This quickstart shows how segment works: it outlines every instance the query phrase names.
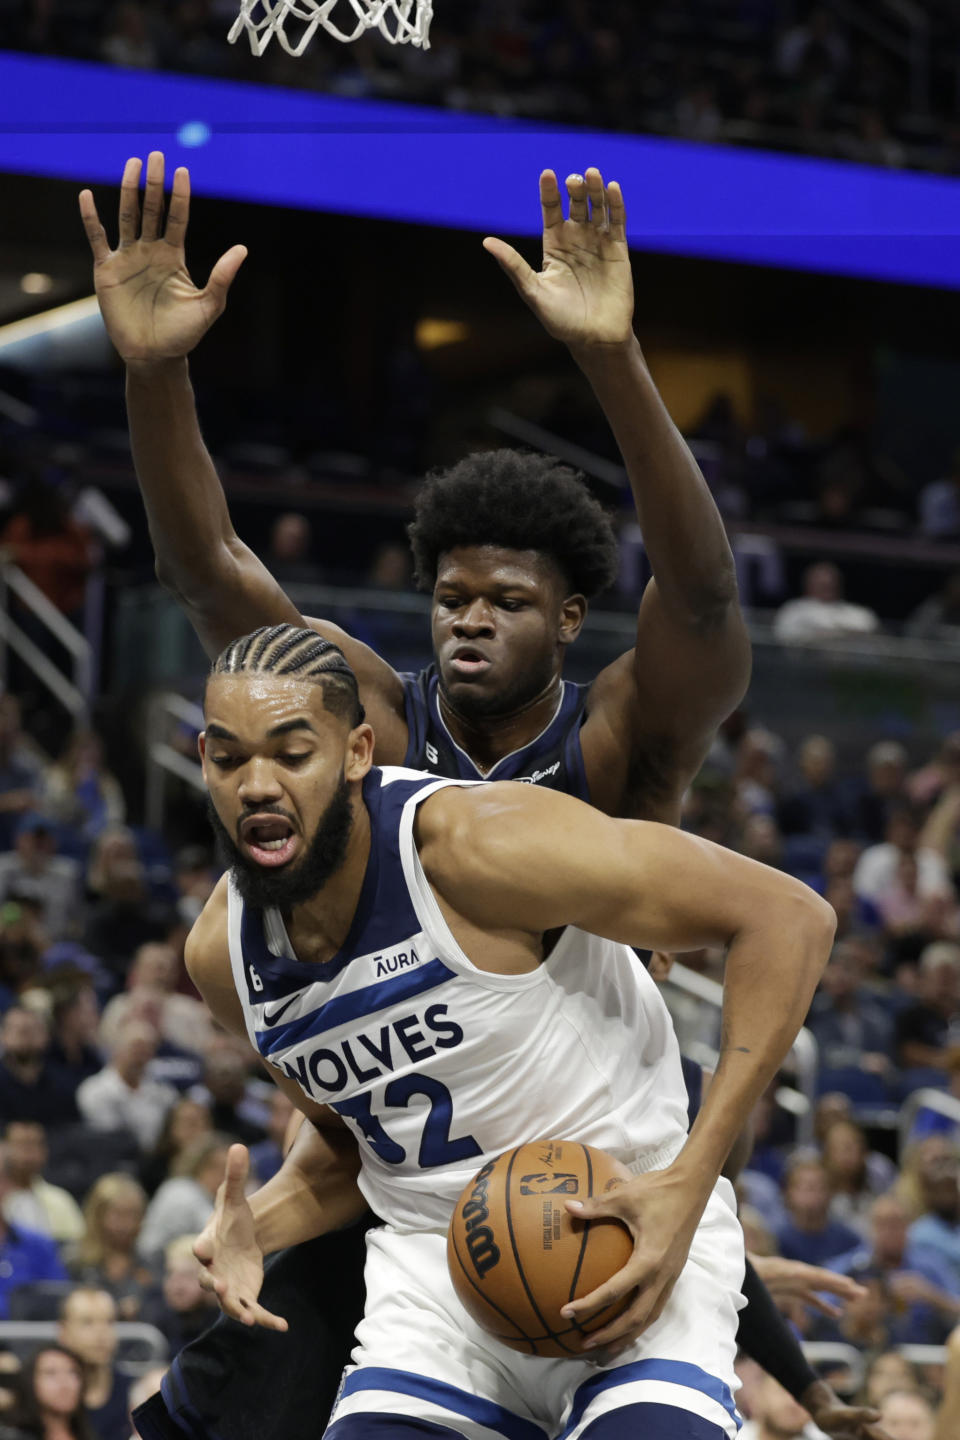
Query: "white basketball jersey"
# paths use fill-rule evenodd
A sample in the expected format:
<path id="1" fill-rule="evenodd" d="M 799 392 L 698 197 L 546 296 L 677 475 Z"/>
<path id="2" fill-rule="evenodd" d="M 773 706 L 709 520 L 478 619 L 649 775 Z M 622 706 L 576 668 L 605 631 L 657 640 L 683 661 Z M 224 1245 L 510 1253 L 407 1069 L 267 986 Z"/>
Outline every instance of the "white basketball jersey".
<path id="1" fill-rule="evenodd" d="M 400 1230 L 444 1229 L 464 1185 L 487 1160 L 518 1144 L 543 1138 L 576 1140 L 609 1151 L 636 1172 L 667 1166 L 683 1145 L 687 1128 L 687 1100 L 676 1039 L 666 1007 L 641 962 L 629 948 L 568 927 L 545 963 L 529 974 L 504 976 L 479 969 L 461 950 L 445 922 L 420 865 L 412 832 L 417 805 L 451 781 L 393 767 L 371 771 L 363 786 L 371 823 L 371 851 L 356 914 L 341 952 L 323 964 L 296 961 L 279 914 L 245 906 L 231 883 L 229 894 L 229 943 L 234 976 L 251 1040 L 268 1063 L 297 1081 L 307 1097 L 334 1108 L 357 1135 L 362 1159 L 360 1186 L 374 1213 Z"/>

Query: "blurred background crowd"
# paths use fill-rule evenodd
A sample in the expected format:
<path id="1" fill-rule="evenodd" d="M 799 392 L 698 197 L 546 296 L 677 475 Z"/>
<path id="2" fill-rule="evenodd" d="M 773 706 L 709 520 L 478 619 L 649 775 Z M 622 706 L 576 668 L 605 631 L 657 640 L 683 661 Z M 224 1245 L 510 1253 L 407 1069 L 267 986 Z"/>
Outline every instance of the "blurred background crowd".
<path id="1" fill-rule="evenodd" d="M 752 1153 L 738 1184 L 750 1249 L 826 1265 L 859 1279 L 864 1293 L 840 1312 L 795 1305 L 789 1315 L 813 1363 L 845 1394 L 880 1402 L 892 1440 L 930 1440 L 947 1366 L 960 1370 L 960 450 L 957 295 L 871 282 L 638 254 L 637 325 L 651 369 L 727 521 L 755 652 L 755 677 L 744 707 L 728 720 L 685 803 L 686 827 L 799 877 L 826 896 L 840 919 L 836 947 L 798 1049 L 752 1118 Z M 0 248 L 0 1304 L 0 1440 L 69 1434 L 127 1440 L 129 1401 L 154 1389 L 167 1359 L 213 1319 L 190 1246 L 210 1214 L 230 1141 L 248 1143 L 259 1180 L 277 1168 L 290 1106 L 210 1019 L 184 974 L 183 941 L 217 878 L 194 760 L 203 656 L 175 604 L 154 584 L 151 547 L 130 464 L 119 371 L 93 315 L 60 334 L 9 335 L 6 320 L 91 293 L 72 185 L 6 175 Z M 541 334 L 470 235 L 202 199 L 191 218 L 191 263 L 199 277 L 234 239 L 252 251 L 223 318 L 192 362 L 204 428 L 238 528 L 306 613 L 330 616 L 406 670 L 429 663 L 429 601 L 414 591 L 404 529 L 420 476 L 474 448 L 526 443 L 575 462 L 618 521 L 623 566 L 569 658 L 569 676 L 583 681 L 632 644 L 633 615 L 649 570 L 612 440 L 570 358 Z M 787 0 L 577 0 L 438 3 L 430 51 L 316 42 L 301 60 L 224 44 L 233 0 L 0 0 L 0 44 L 14 50 L 577 123 L 954 174 L 960 167 L 960 9 L 950 0 L 805 5 Z M 689 955 L 665 985 L 684 1051 L 709 1065 L 716 1054 L 718 954 Z M 741 1400 L 751 1440 L 803 1435 L 805 1416 L 745 1360 Z M 45 1347 L 18 1370 L 22 1336 L 39 1323 Z"/>
<path id="2" fill-rule="evenodd" d="M 105 6 L 97 0 L 1 0 L 0 15 L 9 48 L 73 56 L 141 69 L 159 68 L 292 85 L 351 97 L 374 96 L 504 115 L 589 123 L 593 126 L 831 156 L 872 164 L 956 173 L 960 167 L 960 116 L 956 54 L 960 20 L 953 0 L 902 4 L 824 4 L 811 0 L 618 0 L 482 0 L 467 7 L 437 6 L 429 53 L 403 48 L 393 51 L 367 40 L 347 50 L 319 45 L 295 61 L 273 48 L 259 69 L 244 41 L 231 48 L 223 42 L 238 9 L 232 0 L 124 0 Z M 339 19 L 346 29 L 353 24 L 346 0 L 341 0 Z"/>

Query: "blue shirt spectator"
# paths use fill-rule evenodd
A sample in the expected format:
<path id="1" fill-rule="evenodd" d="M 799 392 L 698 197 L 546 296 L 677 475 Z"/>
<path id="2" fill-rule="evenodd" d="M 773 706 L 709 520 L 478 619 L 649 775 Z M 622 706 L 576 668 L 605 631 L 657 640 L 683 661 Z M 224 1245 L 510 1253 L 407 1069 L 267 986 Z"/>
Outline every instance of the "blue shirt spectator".
<path id="1" fill-rule="evenodd" d="M 922 1183 L 926 1212 L 910 1226 L 908 1237 L 910 1244 L 931 1254 L 941 1268 L 945 1282 L 960 1293 L 960 1166 L 954 1153 L 945 1153 L 933 1160 L 922 1179 Z"/>
<path id="2" fill-rule="evenodd" d="M 0 1145 L 0 1320 L 9 1319 L 10 1294 L 19 1287 L 34 1284 L 40 1281 L 65 1281 L 68 1277 L 52 1239 L 22 1227 L 9 1224 L 3 1217 L 3 1204 L 13 1187 L 8 1171 L 5 1148 Z"/>
<path id="3" fill-rule="evenodd" d="M 821 1064 L 826 1070 L 837 1071 L 849 1068 L 877 1073 L 889 1067 L 888 1056 L 893 1038 L 893 1023 L 888 1013 L 863 987 L 864 979 L 862 957 L 857 947 L 840 942 L 835 948 L 813 1001 L 807 1023 L 818 1043 Z"/>
<path id="4" fill-rule="evenodd" d="M 829 1217 L 830 1193 L 825 1167 L 817 1159 L 800 1157 L 787 1167 L 784 1195 L 788 1218 L 777 1230 L 777 1239 L 782 1257 L 821 1266 L 858 1246 L 860 1238 L 852 1228 Z"/>
<path id="5" fill-rule="evenodd" d="M 942 1344 L 960 1314 L 960 1287 L 951 1273 L 945 1270 L 935 1253 L 909 1237 L 907 1211 L 894 1195 L 884 1195 L 875 1200 L 870 1212 L 870 1237 L 867 1243 L 831 1262 L 830 1268 L 864 1283 L 869 1279 L 879 1279 L 887 1296 L 890 1331 L 890 1344 Z M 820 1324 L 817 1339 L 841 1339 L 840 1329 Z"/>

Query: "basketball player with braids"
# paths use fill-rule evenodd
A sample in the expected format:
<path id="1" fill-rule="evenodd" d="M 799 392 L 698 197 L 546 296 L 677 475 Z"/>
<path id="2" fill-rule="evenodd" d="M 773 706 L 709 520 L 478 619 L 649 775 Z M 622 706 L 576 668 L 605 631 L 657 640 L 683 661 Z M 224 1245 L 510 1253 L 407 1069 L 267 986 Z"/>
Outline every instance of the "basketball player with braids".
<path id="1" fill-rule="evenodd" d="M 235 1146 L 215 1217 L 196 1245 L 221 1299 L 266 1325 L 277 1322 L 259 1303 L 263 1254 L 338 1228 L 356 1211 L 356 1150 L 361 1192 L 382 1224 L 367 1232 L 366 1309 L 328 1434 L 340 1440 L 449 1434 L 483 1440 L 491 1433 L 600 1440 L 734 1440 L 739 1422 L 732 1398 L 743 1252 L 732 1187 L 720 1174 L 733 1140 L 797 1034 L 830 951 L 836 920 L 829 906 L 796 880 L 668 826 L 614 818 L 545 786 L 447 779 L 400 767 L 371 767 L 375 741 L 342 651 L 310 630 L 279 624 L 235 640 L 215 662 L 207 685 L 201 755 L 222 857 L 229 867 L 187 941 L 187 968 L 219 1024 L 248 1041 L 313 1125 L 302 1169 L 295 1148 L 278 1176 L 245 1202 L 246 1150 Z M 605 1149 L 625 1167 L 626 1182 L 603 1198 L 569 1202 L 582 1217 L 617 1216 L 632 1232 L 635 1252 L 622 1270 L 562 1311 L 572 1321 L 628 1300 L 625 1311 L 555 1362 L 509 1351 L 475 1324 L 456 1300 L 446 1263 L 446 1233 L 455 1200 L 477 1171 L 504 1150 L 537 1136 L 559 1136 Z M 716 1074 L 690 1135 L 677 1039 L 660 993 L 630 946 L 679 951 L 706 944 L 726 946 L 724 1036 Z"/>
<path id="2" fill-rule="evenodd" d="M 375 730 L 377 764 L 406 764 L 461 778 L 521 779 L 577 795 L 608 813 L 677 823 L 682 795 L 721 720 L 744 694 L 750 650 L 739 613 L 732 562 L 723 527 L 701 475 L 655 390 L 632 330 L 633 295 L 622 195 L 592 170 L 567 182 L 571 217 L 565 221 L 559 187 L 551 171 L 543 175 L 544 267 L 536 274 L 502 241 L 485 242 L 549 332 L 565 342 L 592 384 L 623 451 L 655 576 L 642 597 L 635 647 L 583 689 L 562 680 L 562 655 L 579 634 L 588 600 L 616 577 L 617 547 L 609 521 L 573 473 L 546 457 L 508 451 L 472 456 L 422 487 L 411 532 L 420 582 L 433 589 L 435 665 L 419 676 L 400 677 L 380 657 L 326 621 L 305 622 L 344 648 Z M 219 261 L 203 291 L 193 286 L 185 267 L 183 244 L 189 208 L 188 173 L 179 169 L 163 226 L 163 156 L 152 154 L 140 218 L 139 161 L 128 162 L 121 193 L 119 249 L 111 252 L 89 191 L 80 200 L 95 263 L 95 281 L 108 331 L 127 364 L 131 437 L 162 580 L 177 595 L 211 656 L 247 626 L 302 620 L 269 573 L 233 531 L 218 477 L 200 435 L 185 358 L 220 313 L 245 251 L 236 246 Z M 807 1367 L 751 1270 L 746 1284 L 766 1362 L 826 1425 L 843 1409 Z M 310 1301 L 299 1285 L 308 1262 L 349 1268 L 351 1237 L 323 1260 L 323 1242 L 267 1271 L 267 1293 L 286 1314 Z M 223 1345 L 216 1366 L 230 1364 L 246 1339 L 227 1325 L 198 1347 Z M 221 1431 L 227 1440 L 245 1438 L 243 1403 Z M 264 1372 L 289 1363 L 289 1346 L 264 1360 Z M 251 1385 L 257 1362 L 249 1344 L 240 1368 Z M 768 1345 L 774 1333 L 791 1361 L 787 1369 Z M 835 1428 L 839 1440 L 868 1432 Z"/>

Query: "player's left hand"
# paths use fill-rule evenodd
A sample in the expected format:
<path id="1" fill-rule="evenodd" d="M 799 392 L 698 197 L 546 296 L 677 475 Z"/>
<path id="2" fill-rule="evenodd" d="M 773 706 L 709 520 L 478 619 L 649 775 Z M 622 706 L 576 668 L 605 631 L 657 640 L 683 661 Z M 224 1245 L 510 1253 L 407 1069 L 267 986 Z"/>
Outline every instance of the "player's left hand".
<path id="1" fill-rule="evenodd" d="M 880 1412 L 870 1407 L 848 1405 L 842 1402 L 826 1383 L 818 1381 L 807 1390 L 800 1400 L 815 1423 L 831 1440 L 891 1440 L 889 1434 L 880 1424 Z"/>
<path id="2" fill-rule="evenodd" d="M 563 1317 L 582 1321 L 633 1294 L 630 1305 L 615 1320 L 589 1335 L 582 1346 L 587 1357 L 607 1361 L 625 1350 L 661 1315 L 683 1268 L 705 1205 L 702 1191 L 691 1192 L 689 1180 L 669 1169 L 634 1177 L 606 1195 L 581 1202 L 567 1201 L 567 1210 L 578 1219 L 616 1218 L 626 1225 L 634 1238 L 634 1252 L 627 1264 L 598 1289 L 562 1308 Z"/>
<path id="3" fill-rule="evenodd" d="M 823 1268 L 777 1256 L 762 1256 L 751 1254 L 750 1259 L 757 1273 L 771 1293 L 775 1301 L 798 1300 L 830 1318 L 837 1318 L 843 1314 L 842 1307 L 833 1304 L 824 1298 L 824 1294 L 831 1294 L 844 1301 L 859 1299 L 867 1293 L 866 1288 L 848 1276 Z"/>
<path id="4" fill-rule="evenodd" d="M 620 187 L 615 181 L 606 186 L 599 170 L 592 166 L 583 175 L 568 176 L 569 218 L 565 220 L 562 194 L 554 171 L 546 169 L 540 177 L 540 196 L 543 215 L 543 264 L 536 272 L 511 245 L 489 236 L 483 242 L 551 336 L 572 347 L 623 346 L 632 339 L 634 299 L 632 272 L 626 237 L 625 205 Z"/>

